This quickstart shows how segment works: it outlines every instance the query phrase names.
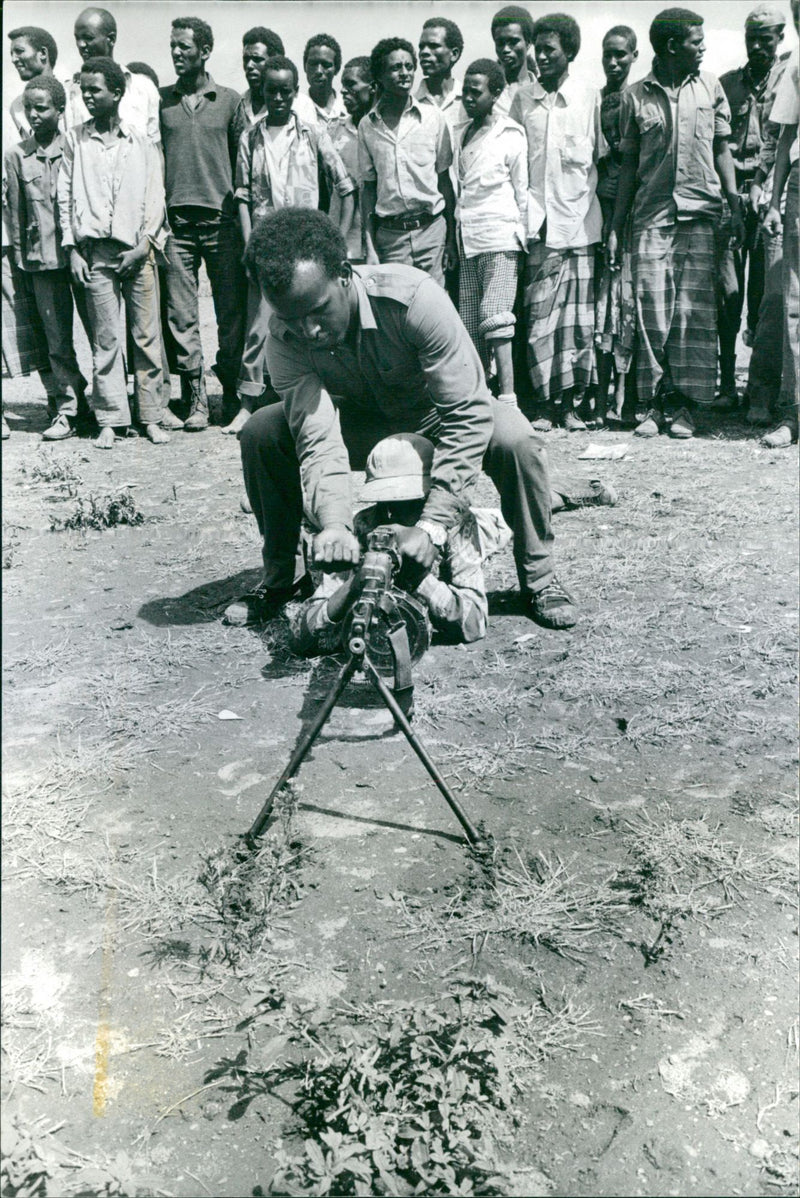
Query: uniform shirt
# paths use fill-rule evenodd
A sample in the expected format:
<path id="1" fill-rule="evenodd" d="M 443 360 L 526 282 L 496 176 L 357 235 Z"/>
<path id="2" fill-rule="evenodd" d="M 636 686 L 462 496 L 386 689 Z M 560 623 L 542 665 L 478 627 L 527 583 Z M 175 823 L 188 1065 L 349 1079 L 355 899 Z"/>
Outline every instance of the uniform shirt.
<path id="1" fill-rule="evenodd" d="M 798 48 L 795 48 L 790 57 L 789 61 L 777 88 L 774 102 L 770 114 L 770 120 L 778 125 L 792 125 L 797 126 L 800 121 L 800 103 L 798 69 Z M 798 162 L 798 138 L 796 134 L 790 150 L 790 163 Z"/>
<path id="2" fill-rule="evenodd" d="M 622 154 L 637 160 L 637 187 L 633 207 L 634 228 L 667 226 L 676 220 L 717 219 L 722 211 L 722 193 L 714 162 L 713 144 L 715 139 L 730 136 L 730 114 L 727 100 L 717 78 L 704 71 L 687 78 L 678 88 L 665 88 L 651 72 L 646 78 L 629 86 L 623 95 L 620 121 Z"/>
<path id="3" fill-rule="evenodd" d="M 112 126 L 111 138 L 97 131 L 94 121 L 89 121 L 66 133 L 64 138 L 62 166 L 58 176 L 57 189 L 58 211 L 64 248 L 75 246 L 88 239 L 113 239 L 133 249 L 145 235 L 158 248 L 162 248 L 166 238 L 164 191 L 159 150 L 153 143 L 121 121 Z"/>
<path id="4" fill-rule="evenodd" d="M 31 137 L 10 148 L 5 154 L 5 168 L 11 239 L 16 263 L 22 270 L 33 271 L 62 269 L 66 264 L 58 222 L 56 189 L 59 170 L 62 160 L 64 134 L 57 134 L 48 147 L 42 147 Z"/>
<path id="5" fill-rule="evenodd" d="M 438 188 L 438 175 L 448 169 L 452 162 L 452 147 L 447 123 L 438 108 L 430 104 L 421 105 L 411 96 L 395 131 L 389 130 L 377 108 L 373 108 L 360 122 L 357 135 L 360 183 L 377 182 L 377 199 L 375 211 L 379 217 L 401 216 L 411 213 L 439 214 L 444 208 L 444 199 Z"/>
<path id="6" fill-rule="evenodd" d="M 231 89 L 217 85 L 208 75 L 205 84 L 199 93 L 186 96 L 177 82 L 161 89 L 161 134 L 164 153 L 167 208 L 186 206 L 205 208 L 214 211 L 233 211 L 233 181 L 238 148 L 234 118 L 239 101 L 239 95 Z"/>
<path id="7" fill-rule="evenodd" d="M 328 127 L 331 143 L 343 162 L 345 169 L 352 180 L 358 181 L 358 130 L 351 117 L 348 115 L 331 122 Z M 353 219 L 346 238 L 349 259 L 364 261 L 366 253 L 363 237 L 358 189 L 355 198 Z M 338 227 L 341 208 L 341 198 L 335 190 L 331 200 L 329 212 L 330 217 Z"/>
<path id="8" fill-rule="evenodd" d="M 340 95 L 334 90 L 332 92 L 329 105 L 325 107 L 319 107 L 306 93 L 298 93 L 293 104 L 293 110 L 302 121 L 318 132 L 328 127 L 331 122 L 347 115 Z"/>
<path id="9" fill-rule="evenodd" d="M 720 76 L 720 83 L 727 98 L 731 114 L 731 130 L 730 145 L 737 173 L 737 181 L 742 182 L 740 176 L 751 177 L 759 164 L 764 138 L 765 130 L 774 100 L 777 87 L 785 69 L 789 54 L 776 61 L 766 76 L 758 84 L 752 80 L 748 64 Z"/>
<path id="10" fill-rule="evenodd" d="M 468 120 L 457 127 L 454 151 L 454 163 L 458 182 L 456 211 L 464 254 L 468 259 L 484 252 L 516 251 L 525 250 L 528 183 L 527 143 L 524 131 L 520 125 L 503 115 L 494 115 L 464 146 L 464 137 L 471 124 Z"/>
<path id="11" fill-rule="evenodd" d="M 119 105 L 119 117 L 128 127 L 140 133 L 151 142 L 158 143 L 161 137 L 159 122 L 159 93 L 152 81 L 146 76 L 123 68 L 126 82 L 126 88 Z M 80 86 L 80 72 L 66 84 L 67 100 L 64 116 L 64 128 L 69 130 L 90 120 L 90 115 L 83 101 Z"/>
<path id="12" fill-rule="evenodd" d="M 353 277 L 357 308 L 355 344 L 320 350 L 300 340 L 276 315 L 272 318 L 267 344 L 268 371 L 274 387 L 281 397 L 299 460 L 306 505 L 315 524 L 321 529 L 337 523 L 353 528 L 350 463 L 339 424 L 339 408 L 351 418 L 382 426 L 381 436 L 414 431 L 427 436 L 436 443 L 432 469 L 433 485 L 424 509 L 424 518 L 447 528 L 455 524 L 458 510 L 452 499 L 462 498 L 476 480 L 493 428 L 490 398 L 478 353 L 443 289 L 423 272 L 404 264 L 355 267 Z"/>
<path id="13" fill-rule="evenodd" d="M 293 113 L 284 127 L 269 126 L 261 119 L 242 134 L 237 161 L 235 197 L 248 204 L 253 219 L 272 210 L 291 206 L 316 208 L 319 202 L 319 180 L 321 171 L 326 171 L 340 197 L 351 194 L 356 187 L 325 130 L 318 132 L 308 126 Z M 271 137 L 272 130 L 279 130 L 277 137 Z"/>
<path id="14" fill-rule="evenodd" d="M 488 620 L 488 602 L 482 565 L 486 557 L 507 545 L 511 538 L 511 532 L 498 509 L 465 508 L 461 509 L 459 522 L 450 529 L 440 557 L 412 594 L 426 606 L 435 629 L 452 641 L 470 643 L 485 636 Z M 316 585 L 313 595 L 300 606 L 290 611 L 290 631 L 298 651 L 304 654 L 336 652 L 341 649 L 343 622 L 332 622 L 328 615 L 328 601 L 353 575 L 354 571 L 332 575 L 311 570 Z M 355 518 L 355 534 L 364 549 L 369 535 L 380 523 L 380 508 L 374 505 L 360 511 Z"/>
<path id="15" fill-rule="evenodd" d="M 602 232 L 602 215 L 596 192 L 598 177 L 596 162 L 607 150 L 600 126 L 600 94 L 569 74 L 555 93 L 548 93 L 537 79 L 517 92 L 509 115 L 524 127 L 528 142 L 528 240 L 537 239 L 546 220 L 545 241 L 548 248 L 561 249 L 582 248 L 600 241 Z"/>

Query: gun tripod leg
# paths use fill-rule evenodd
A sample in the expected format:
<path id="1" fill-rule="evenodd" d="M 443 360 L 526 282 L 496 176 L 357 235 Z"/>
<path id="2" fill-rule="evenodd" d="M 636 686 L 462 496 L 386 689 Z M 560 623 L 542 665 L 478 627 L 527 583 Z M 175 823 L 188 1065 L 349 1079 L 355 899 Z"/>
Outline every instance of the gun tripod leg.
<path id="1" fill-rule="evenodd" d="M 474 827 L 460 806 L 414 731 L 392 692 L 369 660 L 366 656 L 362 667 L 405 735 L 408 742 L 426 769 L 461 825 L 468 841 L 473 846 L 479 843 L 480 839 Z"/>
<path id="2" fill-rule="evenodd" d="M 298 745 L 286 768 L 273 789 L 245 838 L 251 848 L 255 847 L 254 843 L 262 833 L 270 817 L 275 800 L 281 789 L 295 774 L 310 750 L 351 678 L 360 664 L 359 659 L 352 654 L 342 669 L 309 729 Z"/>

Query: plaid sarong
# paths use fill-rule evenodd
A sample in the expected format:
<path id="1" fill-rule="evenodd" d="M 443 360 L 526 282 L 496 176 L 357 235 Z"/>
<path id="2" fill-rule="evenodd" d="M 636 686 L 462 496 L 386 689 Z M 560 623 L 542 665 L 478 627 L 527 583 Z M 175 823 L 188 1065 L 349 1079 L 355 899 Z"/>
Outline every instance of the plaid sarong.
<path id="1" fill-rule="evenodd" d="M 564 393 L 573 389 L 585 391 L 592 379 L 593 365 L 595 246 L 563 250 L 549 248 L 538 242 L 529 247 L 526 269 L 524 301 L 527 325 L 528 363 L 534 394 L 540 401 L 555 402 Z"/>
<path id="2" fill-rule="evenodd" d="M 637 327 L 637 389 L 641 405 L 646 407 L 655 401 L 659 388 L 664 395 L 675 393 L 700 404 L 709 404 L 714 400 L 717 365 L 717 310 L 715 280 L 715 234 L 713 222 L 706 220 L 693 220 L 634 232 L 632 257 Z"/>
<path id="3" fill-rule="evenodd" d="M 620 249 L 620 267 L 613 270 L 606 264 L 603 250 L 598 250 L 597 277 L 597 293 L 595 311 L 595 341 L 598 351 L 613 355 L 615 368 L 620 375 L 628 373 L 632 361 L 636 330 L 636 318 L 630 245 L 630 230 L 626 230 Z"/>
<path id="4" fill-rule="evenodd" d="M 11 248 L 4 247 L 2 257 L 2 358 L 3 374 L 12 377 L 27 375 L 40 370 L 49 371 L 50 367 L 47 344 L 42 325 L 36 309 L 30 284 L 23 272 L 19 271 L 13 262 Z"/>
<path id="5" fill-rule="evenodd" d="M 459 314 L 480 355 L 484 368 L 488 367 L 493 341 L 512 340 L 516 321 L 513 311 L 517 288 L 520 253 L 509 251 L 484 252 L 469 258 L 462 255 L 459 268 Z"/>

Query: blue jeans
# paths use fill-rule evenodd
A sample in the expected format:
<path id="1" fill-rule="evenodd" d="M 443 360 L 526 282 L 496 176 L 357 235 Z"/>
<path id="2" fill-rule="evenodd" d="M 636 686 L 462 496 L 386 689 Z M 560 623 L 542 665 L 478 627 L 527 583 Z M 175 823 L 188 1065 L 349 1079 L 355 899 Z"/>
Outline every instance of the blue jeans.
<path id="1" fill-rule="evenodd" d="M 217 323 L 218 347 L 214 370 L 226 394 L 235 395 L 244 339 L 247 302 L 247 281 L 241 261 L 242 251 L 241 237 L 234 216 L 210 209 L 183 207 L 169 210 L 169 222 L 172 233 L 166 247 L 167 313 L 169 328 L 175 343 L 177 371 L 182 376 L 198 379 L 204 372 L 198 305 L 198 274 L 201 261 L 205 266 L 211 286 Z"/>

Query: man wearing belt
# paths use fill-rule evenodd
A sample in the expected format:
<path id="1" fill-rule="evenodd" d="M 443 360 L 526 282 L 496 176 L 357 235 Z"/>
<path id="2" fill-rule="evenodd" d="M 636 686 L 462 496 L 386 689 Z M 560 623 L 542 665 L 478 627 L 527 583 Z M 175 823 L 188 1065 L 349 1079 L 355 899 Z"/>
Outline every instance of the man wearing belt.
<path id="1" fill-rule="evenodd" d="M 263 539 L 264 588 L 227 608 L 225 621 L 242 625 L 272 619 L 294 595 L 306 589 L 305 564 L 297 556 L 303 505 L 319 531 L 313 542 L 313 560 L 332 570 L 357 564 L 361 550 L 354 534 L 350 470 L 362 468 L 372 447 L 386 436 L 409 431 L 428 437 L 435 445 L 431 488 L 413 534 L 404 539 L 403 556 L 429 570 L 483 467 L 500 493 L 503 516 L 514 534 L 514 557 L 527 614 L 546 628 L 568 628 L 577 622 L 577 610 L 553 573 L 550 486 L 544 447 L 518 409 L 492 401 L 477 352 L 445 292 L 418 270 L 400 264 L 354 267 L 347 261 L 345 241 L 328 217 L 312 209 L 286 209 L 264 217 L 252 234 L 245 258 L 275 313 L 267 342 L 268 373 L 283 402 L 253 414 L 240 434 L 245 487 Z"/>
<path id="2" fill-rule="evenodd" d="M 455 198 L 449 171 L 452 160 L 451 140 L 446 119 L 436 105 L 418 103 L 411 94 L 417 61 L 413 45 L 401 38 L 389 38 L 377 43 L 371 54 L 372 76 L 378 87 L 380 99 L 359 125 L 358 146 L 363 228 L 366 234 L 367 264 L 399 262 L 418 267 L 444 287 L 444 273 L 457 263 L 454 210 Z"/>

